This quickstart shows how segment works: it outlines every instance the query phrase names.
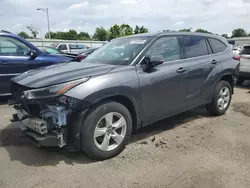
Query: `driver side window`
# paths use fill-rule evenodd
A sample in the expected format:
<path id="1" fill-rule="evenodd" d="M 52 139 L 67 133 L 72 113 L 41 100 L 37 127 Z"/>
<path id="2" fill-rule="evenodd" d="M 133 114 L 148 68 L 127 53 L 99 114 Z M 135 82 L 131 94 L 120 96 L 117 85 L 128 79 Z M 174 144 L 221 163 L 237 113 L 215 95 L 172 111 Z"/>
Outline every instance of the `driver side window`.
<path id="1" fill-rule="evenodd" d="M 66 44 L 60 44 L 58 48 L 60 50 L 67 50 L 67 48 Z"/>
<path id="2" fill-rule="evenodd" d="M 145 55 L 149 55 L 150 56 L 155 55 L 159 55 L 163 56 L 165 62 L 170 61 L 176 60 L 180 59 L 180 48 L 177 37 L 173 37 L 169 36 L 171 37 L 162 37 L 156 40 L 150 47 L 147 51 Z"/>
<path id="3" fill-rule="evenodd" d="M 8 37 L 0 37 L 0 56 L 28 56 L 30 50 L 29 50 L 30 48 L 26 45 L 20 41 L 14 38 Z"/>

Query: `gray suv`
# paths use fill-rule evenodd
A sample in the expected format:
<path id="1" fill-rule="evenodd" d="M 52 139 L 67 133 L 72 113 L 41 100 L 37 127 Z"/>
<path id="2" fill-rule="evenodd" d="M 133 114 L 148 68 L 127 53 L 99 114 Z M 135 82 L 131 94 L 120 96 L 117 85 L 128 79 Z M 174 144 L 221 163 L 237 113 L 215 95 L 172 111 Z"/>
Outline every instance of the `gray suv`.
<path id="1" fill-rule="evenodd" d="M 128 142 L 133 131 L 157 121 L 191 109 L 204 104 L 211 115 L 221 115 L 226 112 L 230 104 L 234 85 L 236 68 L 240 62 L 233 59 L 233 52 L 225 38 L 215 35 L 196 33 L 162 32 L 164 33 L 135 35 L 116 39 L 111 41 L 97 50 L 81 62 L 71 62 L 28 71 L 12 79 L 12 93 L 13 99 L 11 103 L 17 111 L 13 116 L 14 120 L 22 121 L 21 128 L 30 140 L 39 146 L 57 146 L 80 150 L 86 153 L 89 157 L 99 160 L 110 158 L 120 153 Z"/>

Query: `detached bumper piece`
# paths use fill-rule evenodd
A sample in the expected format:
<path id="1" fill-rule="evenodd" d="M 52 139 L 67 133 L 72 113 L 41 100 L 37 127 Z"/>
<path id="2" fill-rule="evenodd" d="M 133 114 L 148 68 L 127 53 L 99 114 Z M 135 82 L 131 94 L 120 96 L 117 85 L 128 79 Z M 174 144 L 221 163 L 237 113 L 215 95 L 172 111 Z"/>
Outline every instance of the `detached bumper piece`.
<path id="1" fill-rule="evenodd" d="M 18 110 L 17 112 L 17 116 L 20 123 L 20 128 L 22 131 L 27 137 L 29 141 L 36 145 L 40 147 L 62 147 L 66 145 L 67 141 L 66 127 L 65 126 L 61 127 L 57 126 L 53 126 L 53 123 L 49 123 L 49 120 L 53 120 L 52 119 L 36 118 L 28 116 L 27 117 L 27 113 L 23 110 Z M 46 111 L 47 116 L 50 112 L 52 117 L 53 114 L 55 116 L 53 118 L 57 116 L 51 112 L 52 111 Z M 58 123 L 59 118 L 58 118 L 54 121 Z M 62 121 L 59 122 L 62 123 Z"/>
<path id="2" fill-rule="evenodd" d="M 29 141 L 34 144 L 38 146 L 39 147 L 58 147 L 59 143 L 58 136 L 56 135 L 47 135 L 43 136 L 33 131 L 28 129 L 25 125 L 21 123 L 20 127 L 22 131 L 28 140 Z"/>

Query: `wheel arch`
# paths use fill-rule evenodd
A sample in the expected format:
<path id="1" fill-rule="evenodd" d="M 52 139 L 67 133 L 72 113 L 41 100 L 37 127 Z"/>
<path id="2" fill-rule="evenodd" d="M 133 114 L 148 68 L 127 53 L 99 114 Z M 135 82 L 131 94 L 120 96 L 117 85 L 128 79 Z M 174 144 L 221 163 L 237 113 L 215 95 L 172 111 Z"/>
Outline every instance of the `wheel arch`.
<path id="1" fill-rule="evenodd" d="M 131 97 L 127 95 L 121 94 L 117 94 L 115 95 L 106 96 L 102 98 L 101 98 L 93 103 L 91 105 L 88 111 L 91 111 L 92 108 L 94 108 L 99 105 L 110 101 L 117 102 L 123 105 L 127 108 L 131 115 L 132 119 L 133 132 L 140 128 L 141 122 L 139 117 L 138 106 L 135 100 Z"/>

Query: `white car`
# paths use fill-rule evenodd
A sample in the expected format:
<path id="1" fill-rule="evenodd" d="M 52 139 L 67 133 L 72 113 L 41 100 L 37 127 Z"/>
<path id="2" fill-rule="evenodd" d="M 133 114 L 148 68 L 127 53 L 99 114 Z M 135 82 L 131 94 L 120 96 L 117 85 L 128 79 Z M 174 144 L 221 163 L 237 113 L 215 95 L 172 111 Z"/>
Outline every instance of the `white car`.
<path id="1" fill-rule="evenodd" d="M 84 49 L 88 50 L 86 49 L 90 48 L 86 46 L 81 44 L 75 44 L 63 43 L 59 43 L 57 44 L 52 44 L 51 46 L 61 51 L 62 52 L 67 53 L 77 51 Z"/>
<path id="2" fill-rule="evenodd" d="M 239 55 L 240 51 L 241 53 L 241 48 L 230 44 L 231 47 L 235 56 Z"/>
<path id="3" fill-rule="evenodd" d="M 250 80 L 250 45 L 245 45 L 242 50 L 239 54 L 240 56 L 239 55 L 240 63 L 239 70 L 237 82 L 238 84 L 242 84 L 245 80 Z"/>

